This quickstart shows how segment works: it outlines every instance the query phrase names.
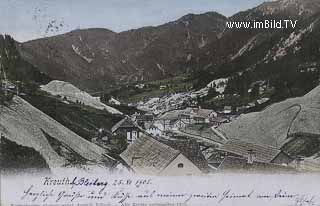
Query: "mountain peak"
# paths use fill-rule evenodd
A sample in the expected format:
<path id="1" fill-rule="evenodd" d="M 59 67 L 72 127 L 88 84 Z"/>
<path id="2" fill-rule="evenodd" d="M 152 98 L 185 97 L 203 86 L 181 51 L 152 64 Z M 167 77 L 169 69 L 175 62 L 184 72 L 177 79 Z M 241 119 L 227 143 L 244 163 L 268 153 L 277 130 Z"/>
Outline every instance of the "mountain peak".
<path id="1" fill-rule="evenodd" d="M 186 22 L 191 23 L 193 21 L 200 21 L 206 19 L 226 19 L 228 18 L 219 13 L 211 11 L 212 12 L 208 12 L 200 14 L 196 14 L 190 13 L 181 17 L 181 18 L 174 22 L 179 23 L 179 22 L 186 23 Z"/>
<path id="2" fill-rule="evenodd" d="M 77 29 L 70 31 L 70 33 L 89 32 L 100 32 L 113 33 L 117 33 L 113 31 L 105 28 L 88 28 L 86 29 Z"/>
<path id="3" fill-rule="evenodd" d="M 264 15 L 270 15 L 274 14 L 283 13 L 288 14 L 294 16 L 309 16 L 314 14 L 320 11 L 320 0 L 277 0 L 275 1 L 270 1 L 262 3 L 261 5 L 256 8 L 256 10 L 262 11 Z"/>

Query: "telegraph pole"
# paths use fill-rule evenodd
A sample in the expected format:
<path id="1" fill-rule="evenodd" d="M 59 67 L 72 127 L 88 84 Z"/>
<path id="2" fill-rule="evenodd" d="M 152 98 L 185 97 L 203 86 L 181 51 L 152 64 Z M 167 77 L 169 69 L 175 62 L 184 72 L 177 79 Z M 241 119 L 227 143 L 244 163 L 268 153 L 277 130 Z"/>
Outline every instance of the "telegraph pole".
<path id="1" fill-rule="evenodd" d="M 2 82 L 1 88 L 2 86 L 2 90 L 4 90 L 4 95 L 7 96 L 8 94 L 7 88 L 8 88 L 7 82 L 7 78 L 3 65 L 1 60 L 0 65 L 0 72 L 4 73 L 3 74 L 3 78 L 1 84 Z"/>
<path id="2" fill-rule="evenodd" d="M 5 81 L 4 85 L 4 89 L 5 91 L 4 92 L 6 97 L 8 94 L 8 86 L 7 82 L 8 84 L 6 74 L 4 68 L 1 69 L 3 69 L 4 81 Z"/>

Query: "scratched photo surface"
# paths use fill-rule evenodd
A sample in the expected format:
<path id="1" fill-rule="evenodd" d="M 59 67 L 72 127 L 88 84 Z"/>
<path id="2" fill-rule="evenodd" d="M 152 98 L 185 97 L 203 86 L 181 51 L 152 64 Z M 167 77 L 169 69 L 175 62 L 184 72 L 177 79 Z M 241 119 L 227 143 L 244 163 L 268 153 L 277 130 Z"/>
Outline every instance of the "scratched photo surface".
<path id="1" fill-rule="evenodd" d="M 129 206 L 190 205 L 320 205 L 320 196 L 316 189 L 319 184 L 320 164 L 320 0 L 115 0 L 0 0 L 0 205 L 37 205 L 42 206 L 57 205 L 100 206 L 123 205 Z"/>

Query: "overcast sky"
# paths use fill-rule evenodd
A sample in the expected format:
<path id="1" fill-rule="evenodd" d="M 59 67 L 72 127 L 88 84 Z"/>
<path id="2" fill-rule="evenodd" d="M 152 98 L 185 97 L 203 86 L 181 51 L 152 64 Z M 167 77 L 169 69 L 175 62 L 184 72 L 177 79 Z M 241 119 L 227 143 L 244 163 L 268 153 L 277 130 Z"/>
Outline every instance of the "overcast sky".
<path id="1" fill-rule="evenodd" d="M 248 9 L 257 5 L 264 0 L 0 0 L 0 33 L 6 33 L 11 35 L 18 41 L 24 41 L 67 32 L 79 28 L 107 28 L 117 32 L 144 26 L 158 25 L 175 20 L 188 13 L 203 13 L 209 11 L 216 11 L 227 16 L 229 16 L 239 11 Z"/>

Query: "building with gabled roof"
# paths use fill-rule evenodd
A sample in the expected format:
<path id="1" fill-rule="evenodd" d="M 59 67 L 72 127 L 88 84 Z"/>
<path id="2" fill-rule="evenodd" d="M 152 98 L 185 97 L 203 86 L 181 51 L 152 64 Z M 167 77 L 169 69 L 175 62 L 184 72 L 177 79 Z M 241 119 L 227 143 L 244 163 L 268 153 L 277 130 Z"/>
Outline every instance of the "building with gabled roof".
<path id="1" fill-rule="evenodd" d="M 217 113 L 213 110 L 209 109 L 195 108 L 189 108 L 191 107 L 184 109 L 185 113 L 192 115 L 190 116 L 192 116 L 205 119 L 206 122 L 208 122 L 211 120 L 209 119 L 217 116 Z"/>
<path id="2" fill-rule="evenodd" d="M 187 126 L 185 125 L 194 124 L 201 124 L 208 123 L 214 118 L 218 115 L 217 114 L 214 110 L 198 108 L 193 108 L 189 107 L 183 110 L 172 110 L 165 113 L 161 115 L 157 119 L 157 123 L 161 124 L 162 126 L 161 130 L 165 131 L 169 131 L 171 130 L 184 128 Z"/>
<path id="3" fill-rule="evenodd" d="M 224 158 L 224 159 L 218 167 L 216 172 L 233 172 L 246 173 L 250 172 L 255 173 L 272 173 L 276 172 L 281 173 L 296 173 L 297 171 L 294 167 L 281 165 L 272 163 L 260 162 L 248 162 L 248 159 L 240 157 L 228 156 Z"/>
<path id="4" fill-rule="evenodd" d="M 134 142 L 135 140 L 139 138 L 140 134 L 142 131 L 142 129 L 128 117 L 126 117 L 113 126 L 111 130 L 114 135 L 119 135 L 126 136 L 127 138 L 127 142 L 130 143 Z"/>
<path id="5" fill-rule="evenodd" d="M 145 124 L 145 131 L 149 134 L 155 137 L 160 137 L 163 133 L 163 131 L 155 124 L 154 123 L 154 122 L 149 123 L 151 124 Z"/>
<path id="6" fill-rule="evenodd" d="M 231 139 L 221 146 L 221 147 L 217 149 L 226 153 L 226 155 L 231 155 L 241 157 L 248 157 L 248 152 L 251 151 L 251 152 L 254 156 L 254 161 L 259 162 L 271 163 L 282 164 L 289 164 L 294 159 L 279 149 L 273 147 L 251 143 L 240 140 L 235 139 Z"/>
<path id="7" fill-rule="evenodd" d="M 138 139 L 125 150 L 125 151 L 119 155 L 135 173 L 147 175 L 161 175 L 168 176 L 201 175 L 202 173 L 200 169 L 191 161 L 187 158 L 178 150 L 174 149 L 167 145 L 158 141 L 155 139 L 145 134 L 142 134 L 139 139 Z"/>
<path id="8" fill-rule="evenodd" d="M 200 145 L 196 140 L 192 139 L 184 139 L 180 140 L 162 140 L 163 143 L 179 151 L 192 162 L 204 173 L 208 173 L 210 169 L 208 165 L 208 163 L 201 151 Z"/>
<path id="9" fill-rule="evenodd" d="M 205 120 L 205 121 L 209 121 L 211 119 L 209 118 L 216 117 L 217 115 L 217 114 L 214 110 L 198 108 L 193 108 L 189 107 L 183 110 L 175 110 L 169 111 L 160 116 L 159 119 L 166 120 L 175 120 L 188 118 L 189 119 L 197 118 L 201 118 Z"/>

